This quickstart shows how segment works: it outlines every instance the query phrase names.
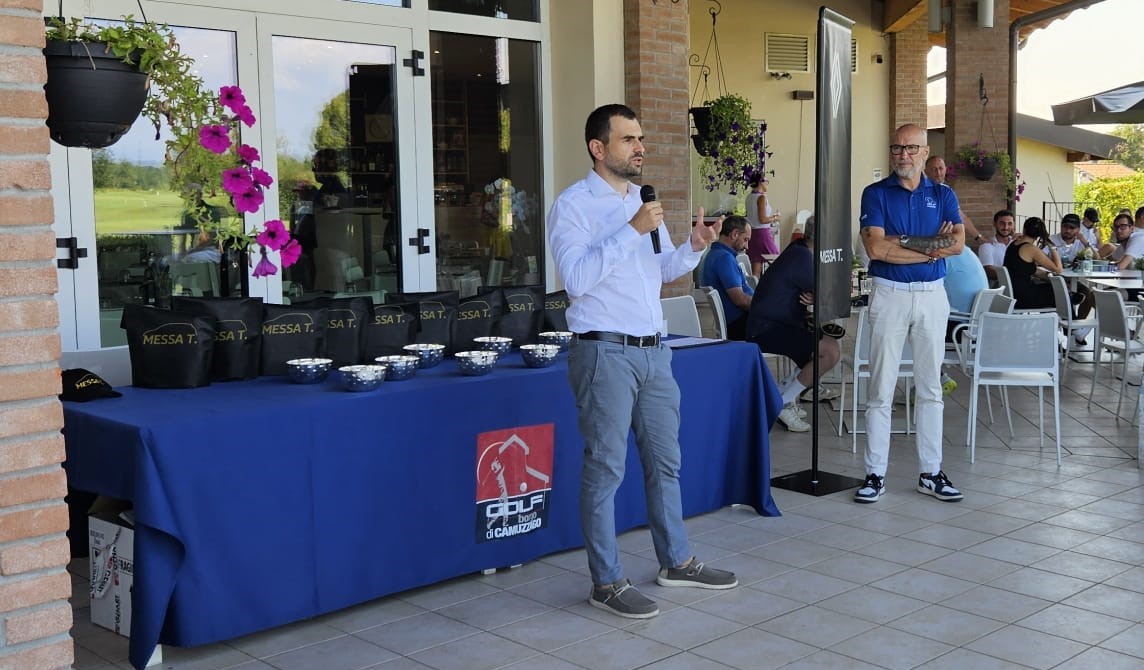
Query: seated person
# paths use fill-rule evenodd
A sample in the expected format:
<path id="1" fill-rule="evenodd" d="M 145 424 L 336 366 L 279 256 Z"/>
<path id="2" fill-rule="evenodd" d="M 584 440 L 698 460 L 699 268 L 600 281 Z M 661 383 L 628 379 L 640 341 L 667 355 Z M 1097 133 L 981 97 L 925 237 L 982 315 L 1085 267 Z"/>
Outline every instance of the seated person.
<path id="1" fill-rule="evenodd" d="M 972 308 L 973 301 L 981 290 L 988 288 L 988 279 L 982 264 L 969 246 L 965 245 L 960 255 L 945 257 L 946 267 L 946 274 L 943 281 L 943 285 L 952 311 L 958 312 L 969 313 Z"/>
<path id="2" fill-rule="evenodd" d="M 1144 232 L 1135 228 L 1131 214 L 1122 212 L 1116 216 L 1112 224 L 1112 233 L 1115 245 L 1109 243 L 1102 246 L 1098 254 L 1100 258 L 1114 261 L 1118 269 L 1131 269 L 1137 259 L 1144 257 Z"/>
<path id="3" fill-rule="evenodd" d="M 1100 231 L 1096 226 L 1100 221 L 1099 211 L 1093 207 L 1089 207 L 1085 209 L 1082 222 L 1083 226 L 1080 232 L 1088 244 L 1095 250 L 1099 248 L 1102 244 L 1102 236 Z"/>
<path id="4" fill-rule="evenodd" d="M 1052 245 L 1043 221 L 1037 217 L 1029 217 L 1024 224 L 1022 237 L 1010 244 L 1004 256 L 1004 266 L 1009 272 L 1012 282 L 1013 297 L 1016 301 L 1016 307 L 1022 309 L 1055 308 L 1055 300 L 1051 286 L 1042 279 L 1047 271 L 1058 273 L 1063 271 L 1058 252 Z"/>
<path id="5" fill-rule="evenodd" d="M 994 268 L 1002 265 L 1008 247 L 1014 239 L 1015 221 L 1015 215 L 1010 210 L 1000 210 L 995 213 L 993 218 L 995 234 L 993 240 L 984 242 L 979 246 L 978 255 L 987 276 L 993 285 L 996 285 L 997 277 Z"/>
<path id="6" fill-rule="evenodd" d="M 700 276 L 700 285 L 714 288 L 718 291 L 725 317 L 728 339 L 735 340 L 744 340 L 746 336 L 747 313 L 750 308 L 754 291 L 747 282 L 747 278 L 737 260 L 737 255 L 747 249 L 752 233 L 746 217 L 734 215 L 724 219 L 719 237 L 711 246 L 704 261 Z"/>
<path id="7" fill-rule="evenodd" d="M 762 276 L 752 300 L 747 322 L 747 341 L 755 343 L 763 353 L 782 355 L 791 359 L 800 369 L 780 386 L 784 406 L 777 420 L 793 433 L 810 431 L 810 426 L 801 416 L 796 402 L 808 387 L 817 382 L 813 377 L 813 358 L 817 352 L 820 376 L 828 371 L 838 362 L 840 356 L 838 340 L 818 334 L 816 339 L 807 328 L 808 305 L 813 304 L 814 248 L 814 217 L 806 221 L 803 236 L 789 244 Z M 819 387 L 819 401 L 835 398 L 838 393 Z"/>
<path id="8" fill-rule="evenodd" d="M 221 253 L 217 245 L 208 231 L 200 230 L 196 241 L 196 245 L 176 260 L 182 263 L 213 263 L 217 264 L 221 262 Z"/>
<path id="9" fill-rule="evenodd" d="M 1081 219 L 1076 213 L 1069 213 L 1062 216 L 1060 233 L 1050 236 L 1051 242 L 1057 249 L 1060 254 L 1062 265 L 1067 266 L 1071 265 L 1081 251 L 1090 246 L 1086 238 L 1080 234 Z"/>

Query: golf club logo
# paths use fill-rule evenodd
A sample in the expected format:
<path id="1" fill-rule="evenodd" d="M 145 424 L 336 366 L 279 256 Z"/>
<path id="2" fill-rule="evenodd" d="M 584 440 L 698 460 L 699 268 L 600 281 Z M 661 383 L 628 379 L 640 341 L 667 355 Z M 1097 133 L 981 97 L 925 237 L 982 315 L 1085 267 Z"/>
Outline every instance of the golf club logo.
<path id="1" fill-rule="evenodd" d="M 480 433 L 477 440 L 476 495 L 477 512 L 476 527 L 477 542 L 496 540 L 533 532 L 546 527 L 552 481 L 553 451 L 553 423 Z"/>

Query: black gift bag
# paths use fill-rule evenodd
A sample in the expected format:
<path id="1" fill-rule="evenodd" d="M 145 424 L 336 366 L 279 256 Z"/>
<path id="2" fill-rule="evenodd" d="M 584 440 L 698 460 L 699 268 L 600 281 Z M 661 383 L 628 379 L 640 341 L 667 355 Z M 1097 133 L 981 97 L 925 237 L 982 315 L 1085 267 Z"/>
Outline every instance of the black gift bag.
<path id="1" fill-rule="evenodd" d="M 262 326 L 261 375 L 288 375 L 286 363 L 290 359 L 324 357 L 327 325 L 327 312 L 325 308 L 310 308 L 287 305 L 266 304 L 264 308 Z"/>
<path id="2" fill-rule="evenodd" d="M 445 291 L 441 292 L 407 293 L 386 294 L 386 303 L 419 302 L 419 331 L 415 341 L 419 343 L 433 343 L 445 345 L 447 355 L 455 352 L 453 334 L 459 296 L 458 291 Z"/>
<path id="3" fill-rule="evenodd" d="M 367 296 L 356 296 L 339 298 L 321 297 L 302 303 L 294 303 L 295 307 L 323 308 L 327 309 L 327 326 L 325 342 L 325 357 L 333 360 L 333 367 L 360 363 L 364 361 L 365 349 L 365 326 L 373 312 L 373 300 Z"/>
<path id="4" fill-rule="evenodd" d="M 175 310 L 214 318 L 216 322 L 211 381 L 247 380 L 256 378 L 259 372 L 260 362 L 261 329 L 263 313 L 262 298 L 217 298 L 172 296 L 171 308 Z"/>
<path id="5" fill-rule="evenodd" d="M 504 306 L 504 310 L 498 323 L 495 334 L 513 339 L 513 346 L 518 347 L 523 344 L 537 343 L 537 334 L 542 329 L 546 297 L 543 286 L 501 287 Z"/>
<path id="6" fill-rule="evenodd" d="M 394 304 L 374 305 L 372 318 L 365 327 L 364 350 L 364 362 L 372 362 L 377 356 L 407 354 L 403 347 L 416 341 L 420 317 L 420 305 L 416 302 Z"/>
<path id="7" fill-rule="evenodd" d="M 132 384 L 138 387 L 164 389 L 202 387 L 210 384 L 215 331 L 215 318 L 185 312 L 162 309 L 140 305 L 126 305 L 120 325 L 126 330 L 132 369 Z"/>
<path id="8" fill-rule="evenodd" d="M 565 311 L 570 305 L 570 301 L 565 290 L 560 290 L 546 295 L 544 307 L 543 331 L 569 331 L 565 315 Z"/>
<path id="9" fill-rule="evenodd" d="M 502 294 L 498 288 L 487 288 L 475 295 L 461 300 L 457 307 L 457 313 L 454 331 L 454 342 L 456 350 L 468 350 L 477 348 L 472 339 L 478 337 L 488 337 L 496 334 L 495 329 L 497 323 L 502 316 Z"/>

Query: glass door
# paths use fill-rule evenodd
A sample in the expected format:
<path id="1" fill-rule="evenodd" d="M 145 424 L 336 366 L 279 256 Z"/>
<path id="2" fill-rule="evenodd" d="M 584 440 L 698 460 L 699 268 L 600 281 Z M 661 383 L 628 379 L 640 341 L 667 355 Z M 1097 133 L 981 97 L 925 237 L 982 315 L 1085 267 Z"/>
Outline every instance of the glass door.
<path id="1" fill-rule="evenodd" d="M 414 141 L 419 132 L 413 115 L 414 73 L 403 61 L 411 57 L 411 30 L 277 17 L 258 17 L 260 52 L 271 55 L 262 75 L 262 100 L 272 105 L 262 136 L 268 164 L 277 165 L 279 215 L 303 247 L 302 257 L 283 276 L 283 299 L 297 302 L 318 295 L 368 295 L 379 304 L 389 292 L 432 290 L 434 256 L 432 227 L 418 225 Z"/>

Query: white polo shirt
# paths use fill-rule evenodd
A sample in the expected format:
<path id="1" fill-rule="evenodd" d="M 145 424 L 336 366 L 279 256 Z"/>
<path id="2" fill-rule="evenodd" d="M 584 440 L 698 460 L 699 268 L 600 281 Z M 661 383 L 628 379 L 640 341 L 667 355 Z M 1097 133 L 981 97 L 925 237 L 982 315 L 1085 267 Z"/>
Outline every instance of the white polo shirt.
<path id="1" fill-rule="evenodd" d="M 982 244 L 978 250 L 978 256 L 983 266 L 1002 266 L 1007 248 L 1010 243 L 1001 242 L 994 240 Z"/>

